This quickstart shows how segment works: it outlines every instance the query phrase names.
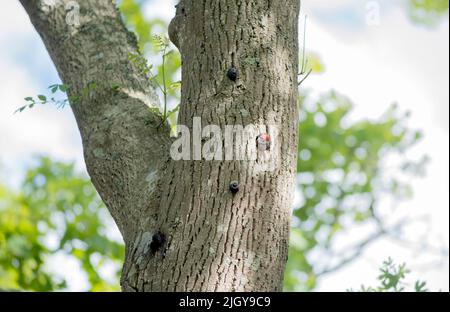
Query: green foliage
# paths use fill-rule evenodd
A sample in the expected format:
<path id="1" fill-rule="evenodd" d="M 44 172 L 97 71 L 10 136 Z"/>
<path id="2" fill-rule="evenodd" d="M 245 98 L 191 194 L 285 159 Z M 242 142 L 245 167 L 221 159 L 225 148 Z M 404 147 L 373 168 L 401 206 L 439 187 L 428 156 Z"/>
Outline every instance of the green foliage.
<path id="1" fill-rule="evenodd" d="M 66 282 L 63 276 L 58 276 L 48 265 L 48 259 L 57 254 L 72 258 L 79 262 L 88 279 L 91 291 L 107 291 L 118 290 L 118 272 L 124 256 L 123 244 L 110 238 L 108 234 L 113 224 L 108 212 L 86 175 L 76 173 L 73 165 L 54 162 L 47 158 L 39 158 L 37 166 L 28 170 L 21 186 L 21 192 L 16 192 L 0 184 L 0 287 L 36 291 L 48 291 L 64 289 Z M 99 273 L 107 266 L 114 267 L 116 271 L 116 280 L 108 280 Z"/>
<path id="2" fill-rule="evenodd" d="M 448 16 L 449 4 L 449 0 L 408 0 L 408 6 L 409 14 L 412 20 L 416 23 L 425 25 L 430 26 L 434 26 L 438 24 L 444 16 Z"/>
<path id="3" fill-rule="evenodd" d="M 324 72 L 325 71 L 325 67 L 320 57 L 317 53 L 315 53 L 309 52 L 307 56 L 308 63 L 312 73 L 316 73 L 319 74 Z"/>
<path id="4" fill-rule="evenodd" d="M 161 92 L 163 96 L 163 111 L 161 115 L 162 123 L 163 123 L 171 116 L 178 111 L 178 105 L 173 109 L 168 111 L 168 97 L 175 95 L 169 92 L 174 92 L 181 87 L 181 82 L 168 82 L 166 78 L 166 72 L 175 71 L 182 65 L 179 63 L 173 64 L 168 64 L 167 61 L 171 59 L 170 55 L 174 53 L 174 50 L 170 50 L 170 42 L 167 37 L 160 35 L 156 35 L 153 37 L 154 41 L 154 45 L 162 57 L 162 64 L 158 68 L 156 74 L 153 74 L 153 67 L 144 57 L 139 54 L 130 54 L 129 59 L 138 70 L 147 76 L 150 80 Z"/>
<path id="5" fill-rule="evenodd" d="M 388 195 L 400 199 L 408 198 L 411 193 L 409 185 L 401 180 L 401 176 L 409 176 L 420 171 L 419 167 L 423 166 L 425 162 L 411 162 L 406 159 L 404 152 L 421 138 L 420 132 L 408 129 L 405 125 L 409 114 L 400 115 L 395 105 L 378 120 L 366 120 L 350 123 L 349 118 L 353 105 L 348 99 L 334 92 L 323 95 L 316 103 L 306 96 L 301 99 L 300 138 L 298 168 L 298 188 L 302 196 L 302 203 L 294 211 L 294 218 L 285 283 L 286 290 L 309 290 L 314 288 L 321 270 L 309 258 L 310 254 L 319 250 L 329 250 L 336 235 L 359 224 L 375 220 L 379 222 L 376 212 L 378 201 Z M 398 170 L 392 174 L 382 166 L 381 160 L 393 156 L 401 158 Z"/>
<path id="6" fill-rule="evenodd" d="M 167 36 L 168 25 L 164 21 L 157 19 L 148 20 L 143 16 L 142 9 L 144 2 L 133 0 L 123 0 L 120 5 L 120 8 L 128 27 L 135 32 L 138 38 L 138 43 L 143 59 L 151 59 L 153 64 L 157 64 L 157 59 L 161 58 L 161 64 L 149 67 L 145 60 L 145 66 L 141 59 L 136 66 L 140 68 L 145 68 L 146 73 L 159 91 L 162 99 L 163 104 L 162 121 L 169 120 L 173 126 L 176 122 L 176 113 L 178 110 L 178 104 L 180 100 L 180 92 L 181 82 L 178 77 L 180 72 L 181 64 L 181 57 L 179 53 L 171 43 Z M 137 56 L 131 56 L 135 61 Z"/>
<path id="7" fill-rule="evenodd" d="M 134 0 L 122 0 L 120 4 L 120 10 L 124 17 L 127 24 L 138 36 L 138 45 L 140 50 L 145 54 L 149 52 L 157 53 L 152 43 L 153 41 L 153 35 L 158 28 L 166 30 L 167 26 L 166 22 L 160 19 L 153 19 L 149 20 L 143 15 L 142 10 L 143 2 Z"/>
<path id="8" fill-rule="evenodd" d="M 63 108 L 69 104 L 77 104 L 80 100 L 88 98 L 89 94 L 94 91 L 98 89 L 97 82 L 93 81 L 88 83 L 84 88 L 82 88 L 78 94 L 67 97 L 67 94 L 69 89 L 66 85 L 62 84 L 54 84 L 48 87 L 52 94 L 48 96 L 44 95 L 37 95 L 36 98 L 32 97 L 25 97 L 26 104 L 15 111 L 15 113 L 22 112 L 27 108 L 31 109 L 38 104 L 44 105 L 47 104 L 54 104 L 58 108 Z M 115 84 L 111 84 L 111 90 L 116 90 L 120 87 Z M 59 92 L 62 93 L 65 98 L 56 98 L 56 94 Z"/>
<path id="9" fill-rule="evenodd" d="M 120 9 L 127 25 L 131 30 L 135 32 L 138 38 L 138 46 L 142 53 L 128 56 L 131 62 L 146 74 L 160 93 L 163 103 L 162 124 L 168 119 L 173 126 L 176 122 L 176 116 L 180 99 L 181 82 L 178 77 L 180 72 L 181 64 L 181 57 L 179 53 L 171 43 L 166 34 L 168 26 L 165 21 L 158 19 L 147 20 L 142 13 L 142 7 L 145 1 L 127 0 L 123 0 L 120 4 Z M 92 81 L 77 94 L 67 98 L 61 99 L 57 99 L 53 96 L 49 97 L 44 95 L 39 95 L 36 100 L 32 97 L 25 97 L 26 104 L 15 111 L 21 112 L 28 108 L 32 108 L 37 104 L 54 104 L 59 108 L 63 108 L 69 103 L 73 104 L 88 96 L 91 91 L 95 91 L 97 83 Z M 49 87 L 53 94 L 59 91 L 67 94 L 68 86 L 56 84 Z M 157 65 L 147 65 L 147 58 Z M 161 63 L 157 64 L 157 58 L 161 58 Z M 121 86 L 112 86 L 113 89 L 117 89 Z"/>
<path id="10" fill-rule="evenodd" d="M 40 234 L 38 229 L 35 225 L 38 221 L 32 214 L 28 206 L 21 203 L 21 199 L 19 195 L 14 194 L 4 186 L 0 185 L 0 252 L 0 287 L 3 288 L 48 291 L 65 287 L 64 280 L 59 280 L 44 269 L 44 263 L 49 250 L 39 239 Z"/>
<path id="11" fill-rule="evenodd" d="M 381 285 L 374 287 L 361 286 L 360 292 L 403 292 L 408 291 L 405 287 L 409 285 L 405 282 L 406 276 L 411 272 L 407 268 L 405 264 L 396 265 L 390 257 L 388 260 L 384 261 L 380 270 L 380 274 L 377 279 L 378 279 Z M 426 287 L 426 282 L 421 281 L 417 280 L 414 284 L 412 291 L 417 292 L 428 292 L 428 289 Z M 352 288 L 349 291 L 353 292 Z"/>
<path id="12" fill-rule="evenodd" d="M 27 104 L 17 109 L 15 113 L 19 112 L 23 112 L 26 108 L 30 109 L 39 104 L 43 105 L 48 104 L 53 104 L 59 108 L 64 108 L 68 103 L 69 99 L 56 99 L 55 94 L 59 91 L 63 93 L 67 93 L 67 87 L 62 84 L 56 84 L 49 86 L 52 96 L 48 97 L 42 94 L 35 97 L 28 96 L 24 99 Z"/>

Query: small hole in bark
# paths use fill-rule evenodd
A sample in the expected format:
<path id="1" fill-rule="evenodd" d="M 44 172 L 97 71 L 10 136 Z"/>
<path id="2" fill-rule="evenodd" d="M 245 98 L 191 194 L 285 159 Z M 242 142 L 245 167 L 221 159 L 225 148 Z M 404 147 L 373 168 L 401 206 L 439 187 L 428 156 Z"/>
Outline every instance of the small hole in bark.
<path id="1" fill-rule="evenodd" d="M 156 253 L 162 246 L 165 243 L 166 239 L 165 235 L 162 232 L 158 231 L 152 236 L 152 240 L 150 244 L 150 250 L 153 252 L 151 253 Z"/>
<path id="2" fill-rule="evenodd" d="M 236 181 L 232 181 L 229 186 L 229 190 L 230 188 L 231 193 L 235 194 L 239 192 L 239 183 Z"/>
<path id="3" fill-rule="evenodd" d="M 235 68 L 233 67 L 229 69 L 227 73 L 227 76 L 230 80 L 235 82 L 238 78 L 239 74 L 238 70 Z"/>

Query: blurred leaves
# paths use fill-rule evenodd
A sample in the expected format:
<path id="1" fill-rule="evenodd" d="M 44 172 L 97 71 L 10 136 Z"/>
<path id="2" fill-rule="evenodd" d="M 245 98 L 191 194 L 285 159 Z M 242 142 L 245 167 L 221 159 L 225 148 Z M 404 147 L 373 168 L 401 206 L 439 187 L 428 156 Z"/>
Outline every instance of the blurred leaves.
<path id="1" fill-rule="evenodd" d="M 113 224 L 108 212 L 86 175 L 76 173 L 73 165 L 54 162 L 45 157 L 38 159 L 37 166 L 28 170 L 19 193 L 9 189 L 4 185 L 0 185 L 0 287 L 37 291 L 50 291 L 66 288 L 65 277 L 57 275 L 48 265 L 51 258 L 57 254 L 72 258 L 79 262 L 90 284 L 90 290 L 105 291 L 118 290 L 118 275 L 124 255 L 124 249 L 122 243 L 109 238 L 108 234 Z M 99 273 L 105 266 L 114 267 L 116 280 L 111 283 Z"/>
<path id="2" fill-rule="evenodd" d="M 390 197 L 400 200 L 409 198 L 412 192 L 408 183 L 411 176 L 423 171 L 427 161 L 413 161 L 406 158 L 405 152 L 421 138 L 421 133 L 405 127 L 410 114 L 401 114 L 395 104 L 378 119 L 370 120 L 352 121 L 351 114 L 353 105 L 349 99 L 335 92 L 329 92 L 316 101 L 305 93 L 300 100 L 302 104 L 300 116 L 300 136 L 297 185 L 301 195 L 301 205 L 294 210 L 294 216 L 288 264 L 286 272 L 285 286 L 286 290 L 309 290 L 315 287 L 318 276 L 327 273 L 331 270 L 327 265 L 320 265 L 310 256 L 318 251 L 331 250 L 336 235 L 357 225 L 375 221 L 380 227 L 384 226 L 377 214 L 378 203 L 382 198 Z M 387 231 L 381 228 L 380 233 L 367 240 L 357 244 L 352 252 L 355 258 L 366 245 Z M 326 262 L 332 263 L 337 260 L 331 254 Z M 393 168 L 385 168 L 386 164 L 391 164 Z M 353 259 L 344 259 L 344 264 Z M 389 159 L 396 158 L 395 162 Z M 406 179 L 400 178 L 407 175 Z"/>
<path id="3" fill-rule="evenodd" d="M 154 64 L 155 69 L 154 78 L 159 85 L 164 85 L 164 80 L 172 82 L 179 81 L 181 62 L 181 57 L 179 52 L 170 42 L 167 38 L 167 32 L 168 26 L 166 22 L 160 19 L 146 19 L 143 13 L 143 7 L 146 1 L 124 0 L 120 4 L 120 9 L 124 17 L 127 27 L 137 35 L 139 48 L 143 56 L 149 59 L 151 64 Z M 168 88 L 167 91 L 168 96 L 171 97 L 173 108 L 178 104 L 180 96 L 180 92 L 179 88 Z M 163 64 L 160 60 L 162 51 L 165 46 L 164 72 L 165 76 L 163 78 Z M 162 93 L 160 98 L 163 98 Z"/>
<path id="4" fill-rule="evenodd" d="M 406 277 L 410 272 L 405 263 L 397 265 L 390 257 L 388 260 L 384 261 L 380 269 L 380 274 L 377 279 L 380 283 L 380 286 L 373 287 L 361 286 L 360 292 L 400 292 L 409 291 L 405 289 L 408 285 L 405 281 Z M 426 287 L 426 282 L 420 281 L 419 280 L 414 283 L 414 287 L 411 291 L 418 292 L 428 292 L 428 289 Z M 351 288 L 349 291 L 353 291 Z"/>
<path id="5" fill-rule="evenodd" d="M 120 4 L 120 10 L 123 15 L 128 26 L 137 34 L 138 38 L 138 45 L 141 52 L 145 53 L 149 50 L 153 50 L 153 52 L 157 52 L 157 47 L 151 44 L 153 40 L 153 35 L 155 34 L 157 27 L 161 30 L 166 31 L 167 27 L 166 22 L 161 19 L 153 19 L 149 20 L 144 16 L 142 8 L 145 2 L 146 1 L 126 0 L 122 0 Z"/>
<path id="6" fill-rule="evenodd" d="M 307 55 L 306 59 L 307 57 L 308 64 L 311 69 L 313 73 L 319 74 L 324 72 L 325 71 L 325 67 L 320 57 L 317 53 L 313 53 L 311 52 Z"/>
<path id="7" fill-rule="evenodd" d="M 449 4 L 449 0 L 408 0 L 408 8 L 409 14 L 413 22 L 424 25 L 429 26 L 435 26 L 440 22 L 443 17 L 448 16 Z"/>

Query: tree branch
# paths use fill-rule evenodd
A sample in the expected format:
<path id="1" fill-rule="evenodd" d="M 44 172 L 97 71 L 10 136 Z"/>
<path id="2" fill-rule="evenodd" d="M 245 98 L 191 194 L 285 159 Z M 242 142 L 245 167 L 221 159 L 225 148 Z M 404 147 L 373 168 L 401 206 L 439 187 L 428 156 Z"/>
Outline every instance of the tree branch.
<path id="1" fill-rule="evenodd" d="M 334 255 L 331 257 L 336 257 L 341 259 L 337 264 L 328 266 L 316 274 L 317 278 L 322 276 L 339 270 L 351 263 L 361 255 L 369 245 L 377 240 L 382 237 L 392 235 L 392 231 L 393 232 L 401 228 L 408 223 L 409 219 L 403 219 L 388 228 L 386 228 L 380 224 L 378 224 L 378 229 L 373 233 L 355 245 L 351 247 L 347 248 L 347 250 L 339 253 L 341 255 Z M 348 251 L 352 251 L 350 256 L 344 256 L 349 253 Z"/>
<path id="2" fill-rule="evenodd" d="M 87 169 L 95 186 L 117 223 L 123 235 L 127 236 L 128 225 L 136 223 L 144 212 L 157 208 L 155 191 L 160 170 L 168 156 L 170 140 L 170 130 L 168 126 L 157 127 L 161 122 L 161 116 L 148 108 L 159 106 L 158 98 L 146 76 L 129 61 L 130 53 L 138 54 L 135 36 L 127 31 L 113 0 L 88 0 L 78 1 L 60 0 L 52 1 L 20 0 L 37 31 L 42 38 L 63 82 L 68 88 L 69 99 L 77 98 L 71 104 L 82 138 Z"/>

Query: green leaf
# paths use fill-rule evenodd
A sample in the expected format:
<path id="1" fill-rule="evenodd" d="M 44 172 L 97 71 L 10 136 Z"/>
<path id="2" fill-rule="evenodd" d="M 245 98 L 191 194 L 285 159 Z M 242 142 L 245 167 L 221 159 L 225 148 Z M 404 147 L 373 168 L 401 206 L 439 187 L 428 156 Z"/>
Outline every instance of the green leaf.
<path id="1" fill-rule="evenodd" d="M 59 90 L 64 93 L 68 92 L 67 91 L 67 86 L 63 84 L 59 85 Z"/>
<path id="2" fill-rule="evenodd" d="M 426 282 L 422 281 L 416 281 L 415 286 L 415 291 L 418 292 L 426 292 L 429 290 L 426 287 Z"/>
<path id="3" fill-rule="evenodd" d="M 21 107 L 15 111 L 15 113 L 19 112 L 23 112 L 23 110 L 25 110 L 27 106 L 23 106 Z"/>
<path id="4" fill-rule="evenodd" d="M 167 117 L 169 117 L 173 114 L 174 114 L 179 111 L 180 107 L 180 105 L 177 105 L 174 109 L 170 110 L 167 114 Z"/>
<path id="5" fill-rule="evenodd" d="M 171 83 L 169 88 L 172 90 L 176 90 L 181 88 L 181 81 L 179 81 Z"/>

